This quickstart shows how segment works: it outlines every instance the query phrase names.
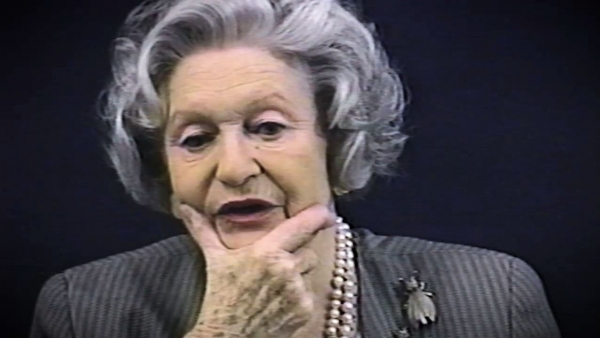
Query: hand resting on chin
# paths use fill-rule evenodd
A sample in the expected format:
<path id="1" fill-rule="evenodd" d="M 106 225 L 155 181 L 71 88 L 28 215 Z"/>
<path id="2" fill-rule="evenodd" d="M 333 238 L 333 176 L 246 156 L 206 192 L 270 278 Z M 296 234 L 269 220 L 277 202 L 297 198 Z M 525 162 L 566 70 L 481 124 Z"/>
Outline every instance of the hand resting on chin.
<path id="1" fill-rule="evenodd" d="M 314 311 L 314 304 L 307 284 L 301 276 L 315 267 L 318 263 L 318 258 L 315 252 L 303 247 L 316 233 L 335 224 L 335 216 L 325 206 L 313 206 L 284 221 L 276 228 L 259 240 L 248 246 L 232 250 L 225 247 L 207 218 L 187 205 L 181 205 L 181 211 L 184 222 L 190 233 L 202 250 L 206 260 L 207 279 L 206 290 L 198 320 L 194 328 L 184 338 L 245 337 L 278 338 L 292 336 L 309 321 Z"/>

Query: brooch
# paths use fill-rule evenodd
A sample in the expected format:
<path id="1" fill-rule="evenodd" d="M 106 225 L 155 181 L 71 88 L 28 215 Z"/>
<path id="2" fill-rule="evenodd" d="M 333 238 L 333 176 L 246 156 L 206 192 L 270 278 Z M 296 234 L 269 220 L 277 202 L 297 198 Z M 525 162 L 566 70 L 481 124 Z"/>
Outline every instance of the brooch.
<path id="1" fill-rule="evenodd" d="M 407 279 L 400 278 L 399 281 L 404 284 L 405 298 L 404 309 L 411 327 L 416 330 L 418 329 L 420 325 L 426 325 L 435 322 L 436 318 L 436 308 L 432 298 L 433 298 L 433 293 L 425 291 L 425 283 L 418 280 L 416 273 Z"/>

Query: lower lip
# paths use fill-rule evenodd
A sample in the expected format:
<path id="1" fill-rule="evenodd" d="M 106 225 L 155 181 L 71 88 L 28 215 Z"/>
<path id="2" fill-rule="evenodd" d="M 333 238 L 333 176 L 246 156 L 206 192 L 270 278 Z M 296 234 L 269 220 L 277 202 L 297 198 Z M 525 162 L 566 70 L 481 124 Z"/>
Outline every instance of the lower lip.
<path id="1" fill-rule="evenodd" d="M 275 209 L 275 207 L 271 207 L 262 211 L 250 214 L 235 214 L 219 215 L 218 217 L 226 221 L 242 225 L 255 225 L 262 222 L 266 220 Z"/>

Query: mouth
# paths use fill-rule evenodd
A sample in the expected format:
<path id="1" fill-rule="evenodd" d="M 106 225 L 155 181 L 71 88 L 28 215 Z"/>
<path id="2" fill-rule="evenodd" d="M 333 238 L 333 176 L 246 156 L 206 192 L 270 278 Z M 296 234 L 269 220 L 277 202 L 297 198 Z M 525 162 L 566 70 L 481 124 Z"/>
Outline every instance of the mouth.
<path id="1" fill-rule="evenodd" d="M 243 200 L 233 201 L 223 204 L 218 210 L 216 216 L 233 223 L 246 224 L 257 224 L 266 219 L 270 215 L 273 210 L 279 206 L 265 200 L 257 199 L 247 199 Z"/>

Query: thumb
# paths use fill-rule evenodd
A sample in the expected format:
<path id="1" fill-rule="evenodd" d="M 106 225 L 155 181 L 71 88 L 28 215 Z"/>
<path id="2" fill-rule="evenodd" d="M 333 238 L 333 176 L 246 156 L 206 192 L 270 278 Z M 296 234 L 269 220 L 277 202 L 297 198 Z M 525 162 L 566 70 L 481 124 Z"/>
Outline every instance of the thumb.
<path id="1" fill-rule="evenodd" d="M 207 217 L 200 213 L 190 206 L 182 203 L 179 208 L 184 222 L 190 234 L 203 250 L 215 250 L 226 249 L 220 240 L 220 239 L 213 226 L 210 222 Z"/>

